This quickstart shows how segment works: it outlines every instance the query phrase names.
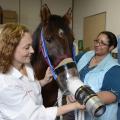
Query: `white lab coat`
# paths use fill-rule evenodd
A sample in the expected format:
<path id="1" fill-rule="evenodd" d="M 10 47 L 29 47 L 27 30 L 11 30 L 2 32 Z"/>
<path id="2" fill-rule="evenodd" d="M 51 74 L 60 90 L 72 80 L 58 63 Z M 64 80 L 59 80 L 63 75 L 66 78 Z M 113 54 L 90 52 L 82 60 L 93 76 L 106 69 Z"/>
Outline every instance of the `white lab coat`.
<path id="1" fill-rule="evenodd" d="M 34 76 L 33 71 L 30 65 L 26 65 L 27 75 L 29 76 L 23 76 L 16 68 L 12 67 L 11 67 L 10 71 L 6 74 L 4 74 L 0 73 L 0 120 L 55 120 L 57 112 L 57 107 L 52 107 L 46 108 L 43 106 L 41 94 L 41 87 L 37 80 L 34 79 Z M 47 92 L 46 94 L 48 94 Z"/>

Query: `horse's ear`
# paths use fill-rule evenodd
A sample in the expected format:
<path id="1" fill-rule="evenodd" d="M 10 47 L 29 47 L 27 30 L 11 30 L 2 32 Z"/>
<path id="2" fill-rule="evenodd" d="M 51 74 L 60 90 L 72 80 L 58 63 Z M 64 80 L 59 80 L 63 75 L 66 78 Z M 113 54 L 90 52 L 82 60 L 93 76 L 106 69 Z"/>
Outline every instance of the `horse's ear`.
<path id="1" fill-rule="evenodd" d="M 44 6 L 43 4 L 40 11 L 41 21 L 43 24 L 44 25 L 46 25 L 49 17 L 51 14 L 51 13 L 47 5 L 48 4 L 44 4 Z"/>
<path id="2" fill-rule="evenodd" d="M 69 24 L 71 23 L 72 19 L 72 9 L 70 7 L 67 12 L 63 17 L 64 18 L 66 23 Z"/>

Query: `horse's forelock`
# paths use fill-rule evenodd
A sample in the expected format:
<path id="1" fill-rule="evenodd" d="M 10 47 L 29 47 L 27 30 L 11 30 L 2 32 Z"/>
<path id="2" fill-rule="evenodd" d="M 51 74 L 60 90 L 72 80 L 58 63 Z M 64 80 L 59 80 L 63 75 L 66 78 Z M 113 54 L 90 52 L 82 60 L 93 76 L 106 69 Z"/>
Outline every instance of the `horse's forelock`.
<path id="1" fill-rule="evenodd" d="M 48 30 L 52 31 L 51 30 L 53 31 L 57 29 L 59 30 L 60 29 L 64 29 L 62 30 L 66 33 L 70 32 L 70 27 L 69 29 L 68 23 L 67 25 L 63 17 L 56 15 L 51 15 L 48 20 Z"/>
<path id="2" fill-rule="evenodd" d="M 69 24 L 66 24 L 66 22 L 64 18 L 65 17 L 63 17 L 56 15 L 50 15 L 49 20 L 48 18 L 48 23 L 46 27 L 46 29 L 47 27 L 46 32 L 49 37 L 50 35 L 53 36 L 56 34 L 60 35 L 59 34 L 59 31 L 63 31 L 64 35 L 68 38 L 66 39 L 69 39 L 69 44 L 73 43 L 74 39 L 74 37 L 72 31 L 69 26 Z"/>

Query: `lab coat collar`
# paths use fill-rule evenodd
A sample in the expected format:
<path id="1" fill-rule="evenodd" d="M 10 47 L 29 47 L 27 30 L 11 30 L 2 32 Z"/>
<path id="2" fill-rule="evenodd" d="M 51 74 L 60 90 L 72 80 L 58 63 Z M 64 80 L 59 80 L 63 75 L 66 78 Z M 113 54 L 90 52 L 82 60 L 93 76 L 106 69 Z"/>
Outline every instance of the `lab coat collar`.
<path id="1" fill-rule="evenodd" d="M 19 72 L 14 66 L 11 66 L 10 71 L 6 74 L 9 74 L 13 76 L 17 79 L 21 79 L 24 75 Z M 25 66 L 26 70 L 28 76 L 26 77 L 30 78 L 30 80 L 34 81 L 34 76 L 32 68 L 30 65 L 26 64 Z"/>

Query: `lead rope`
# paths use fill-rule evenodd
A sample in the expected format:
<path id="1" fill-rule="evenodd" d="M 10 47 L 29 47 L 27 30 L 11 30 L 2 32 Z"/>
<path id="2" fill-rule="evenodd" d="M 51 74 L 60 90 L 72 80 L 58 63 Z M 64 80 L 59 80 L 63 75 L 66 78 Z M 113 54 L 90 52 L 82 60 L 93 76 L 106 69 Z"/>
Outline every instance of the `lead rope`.
<path id="1" fill-rule="evenodd" d="M 75 112 L 75 120 L 85 120 L 84 117 L 84 111 L 80 110 L 75 110 L 74 114 Z"/>
<path id="2" fill-rule="evenodd" d="M 58 106 L 62 106 L 62 99 L 63 95 L 61 90 L 59 88 L 58 93 Z M 63 120 L 63 116 L 61 114 L 60 119 L 61 120 Z"/>

